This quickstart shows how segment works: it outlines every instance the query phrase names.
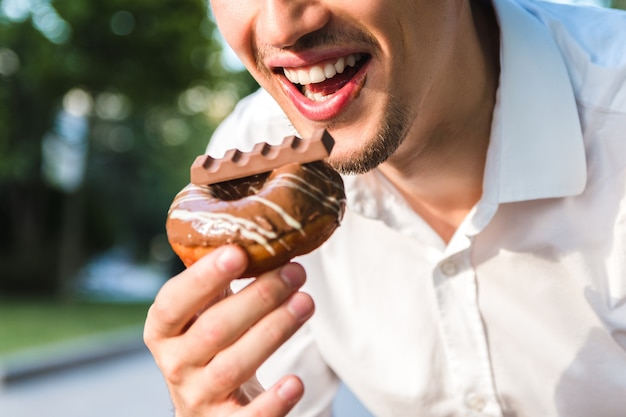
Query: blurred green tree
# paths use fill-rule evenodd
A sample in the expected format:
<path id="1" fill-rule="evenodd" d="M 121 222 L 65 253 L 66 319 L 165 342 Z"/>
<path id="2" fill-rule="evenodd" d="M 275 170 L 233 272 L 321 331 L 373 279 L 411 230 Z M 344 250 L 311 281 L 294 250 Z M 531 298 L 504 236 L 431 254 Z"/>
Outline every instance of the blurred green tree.
<path id="1" fill-rule="evenodd" d="M 612 3 L 612 7 L 626 10 L 626 0 L 613 0 Z"/>
<path id="2" fill-rule="evenodd" d="M 215 126 L 230 110 L 237 100 L 258 86 L 246 72 L 225 67 L 220 40 L 204 0 L 0 0 L 0 292 L 54 292 L 63 288 L 64 282 L 91 255 L 117 245 L 127 247 L 139 258 L 149 258 L 151 244 L 162 242 L 165 214 L 173 196 L 188 180 L 188 168 L 194 157 L 202 152 Z M 81 158 L 85 159 L 85 168 L 81 171 Z"/>

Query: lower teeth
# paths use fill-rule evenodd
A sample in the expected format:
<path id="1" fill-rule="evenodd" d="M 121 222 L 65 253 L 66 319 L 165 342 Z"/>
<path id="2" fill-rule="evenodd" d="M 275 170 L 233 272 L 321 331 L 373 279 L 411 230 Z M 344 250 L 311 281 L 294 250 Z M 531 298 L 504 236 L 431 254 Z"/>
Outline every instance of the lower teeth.
<path id="1" fill-rule="evenodd" d="M 331 95 L 324 95 L 321 93 L 313 93 L 305 89 L 303 93 L 307 98 L 313 101 L 320 102 L 327 100 L 330 96 Z"/>

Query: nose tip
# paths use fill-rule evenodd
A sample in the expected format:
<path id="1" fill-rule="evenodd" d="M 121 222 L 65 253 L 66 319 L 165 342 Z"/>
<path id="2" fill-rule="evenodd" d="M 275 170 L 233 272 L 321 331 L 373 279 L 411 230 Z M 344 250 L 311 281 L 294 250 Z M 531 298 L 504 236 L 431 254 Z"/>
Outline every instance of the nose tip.
<path id="1" fill-rule="evenodd" d="M 328 22 L 329 16 L 328 12 L 320 2 L 307 0 L 266 0 L 259 16 L 257 23 L 257 35 L 260 43 L 277 48 L 287 48 L 295 44 L 297 40 L 309 33 L 313 32 L 322 28 Z"/>

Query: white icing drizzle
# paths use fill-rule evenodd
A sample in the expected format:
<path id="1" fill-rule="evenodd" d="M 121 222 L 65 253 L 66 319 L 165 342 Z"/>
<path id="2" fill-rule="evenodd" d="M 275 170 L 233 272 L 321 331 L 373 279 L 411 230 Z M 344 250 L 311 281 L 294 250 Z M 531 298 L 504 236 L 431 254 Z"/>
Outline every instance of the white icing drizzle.
<path id="1" fill-rule="evenodd" d="M 254 222 L 249 220 L 224 213 L 200 212 L 192 212 L 188 210 L 180 209 L 175 209 L 170 213 L 170 218 L 191 222 L 195 230 L 204 235 L 217 224 L 224 229 L 229 229 L 235 232 L 239 232 L 242 236 L 255 242 L 261 245 L 270 253 L 274 256 L 275 252 L 268 242 L 268 239 L 275 239 L 277 236 L 275 232 L 264 229 Z"/>
<path id="2" fill-rule="evenodd" d="M 269 207 L 279 214 L 286 223 L 295 229 L 299 231 L 302 235 L 306 235 L 302 227 L 301 223 L 287 213 L 277 204 L 256 195 L 252 195 L 247 198 L 251 200 L 257 201 Z"/>
<path id="3" fill-rule="evenodd" d="M 175 201 L 174 205 L 179 205 L 184 203 L 188 203 L 198 201 L 206 201 L 207 197 L 206 196 L 198 195 L 192 195 L 186 194 L 188 195 L 182 195 L 176 198 Z M 215 198 L 213 197 L 211 196 L 211 198 Z"/>
<path id="4" fill-rule="evenodd" d="M 343 190 L 343 186 L 332 180 L 330 176 L 325 174 L 320 168 L 314 165 L 305 165 L 307 164 L 301 166 L 302 169 L 323 180 L 328 184 L 339 190 Z"/>
<path id="5" fill-rule="evenodd" d="M 340 202 L 335 198 L 326 194 L 319 188 L 312 185 L 296 175 L 292 174 L 281 174 L 272 182 L 272 186 L 283 186 L 295 189 L 311 197 L 321 204 L 337 213 L 340 213 L 341 207 Z"/>

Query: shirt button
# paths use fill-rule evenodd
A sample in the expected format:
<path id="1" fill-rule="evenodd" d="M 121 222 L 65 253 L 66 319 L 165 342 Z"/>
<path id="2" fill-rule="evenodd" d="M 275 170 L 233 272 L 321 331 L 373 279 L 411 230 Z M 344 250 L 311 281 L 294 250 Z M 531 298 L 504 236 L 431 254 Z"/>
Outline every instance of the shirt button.
<path id="1" fill-rule="evenodd" d="M 486 400 L 483 396 L 479 394 L 474 392 L 469 392 L 465 398 L 465 402 L 466 406 L 472 410 L 477 411 L 481 411 L 485 408 L 486 404 Z"/>
<path id="2" fill-rule="evenodd" d="M 448 260 L 441 264 L 440 268 L 444 275 L 449 276 L 449 277 L 455 275 L 458 271 L 458 267 L 456 263 L 454 261 Z"/>

